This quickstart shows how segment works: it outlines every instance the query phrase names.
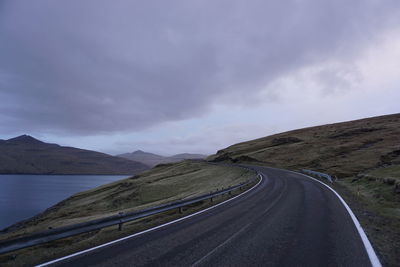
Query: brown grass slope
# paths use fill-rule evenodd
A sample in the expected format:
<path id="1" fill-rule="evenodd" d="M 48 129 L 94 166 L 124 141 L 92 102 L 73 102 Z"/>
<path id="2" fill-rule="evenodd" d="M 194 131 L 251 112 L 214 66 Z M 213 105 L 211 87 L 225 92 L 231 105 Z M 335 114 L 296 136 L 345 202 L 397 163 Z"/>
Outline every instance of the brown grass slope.
<path id="1" fill-rule="evenodd" d="M 286 132 L 254 140 L 233 145 L 219 151 L 215 155 L 209 156 L 208 160 L 217 162 L 222 161 L 254 163 L 290 169 L 306 168 L 344 177 L 352 176 L 362 171 L 393 164 L 400 164 L 400 114 L 375 117 L 352 121 L 307 128 Z"/>
<path id="2" fill-rule="evenodd" d="M 141 163 L 93 151 L 80 149 L 71 147 L 65 147 L 54 144 L 46 143 L 27 135 L 23 135 L 18 137 L 7 140 L 0 140 L 0 173 L 5 174 L 128 174 L 132 175 L 148 169 L 149 167 Z"/>

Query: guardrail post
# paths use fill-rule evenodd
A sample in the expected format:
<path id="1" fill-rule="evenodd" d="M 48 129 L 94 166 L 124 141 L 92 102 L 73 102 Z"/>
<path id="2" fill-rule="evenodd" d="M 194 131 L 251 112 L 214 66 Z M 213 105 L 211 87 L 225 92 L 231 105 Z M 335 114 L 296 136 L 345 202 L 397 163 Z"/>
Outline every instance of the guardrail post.
<path id="1" fill-rule="evenodd" d="M 122 225 L 123 223 L 121 218 L 119 221 L 118 227 L 118 231 L 121 231 L 122 229 Z M 124 214 L 124 212 L 119 212 L 118 216 L 119 214 L 119 217 L 122 217 Z"/>
<path id="2" fill-rule="evenodd" d="M 181 213 L 183 213 L 183 208 L 181 207 L 179 207 L 179 213 L 183 214 Z"/>

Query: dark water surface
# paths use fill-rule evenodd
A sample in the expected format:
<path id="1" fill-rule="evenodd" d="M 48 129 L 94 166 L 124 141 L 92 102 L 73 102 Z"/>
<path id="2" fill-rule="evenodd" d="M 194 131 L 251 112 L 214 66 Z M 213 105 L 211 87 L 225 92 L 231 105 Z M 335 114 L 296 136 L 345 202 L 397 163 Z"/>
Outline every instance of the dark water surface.
<path id="1" fill-rule="evenodd" d="M 89 189 L 118 180 L 129 177 L 129 175 L 120 176 L 110 175 L 0 175 L 0 230 L 17 222 L 31 217 L 41 212 L 75 193 Z"/>

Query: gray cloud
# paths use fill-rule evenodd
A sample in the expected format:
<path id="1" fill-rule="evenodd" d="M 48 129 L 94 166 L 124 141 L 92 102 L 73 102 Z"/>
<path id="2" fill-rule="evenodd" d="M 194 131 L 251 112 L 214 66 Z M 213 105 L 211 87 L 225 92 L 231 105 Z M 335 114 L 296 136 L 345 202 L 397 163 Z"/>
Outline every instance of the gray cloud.
<path id="1" fill-rule="evenodd" d="M 50 0 L 25 1 L 3 1 L 0 10 L 0 131 L 9 133 L 21 131 L 78 134 L 85 135 L 143 129 L 164 122 L 195 117 L 206 112 L 210 106 L 218 101 L 226 101 L 231 96 L 242 99 L 257 93 L 260 89 L 282 75 L 307 65 L 334 57 L 340 60 L 348 60 L 356 56 L 363 47 L 378 38 L 382 32 L 398 23 L 400 2 L 396 1 L 335 0 L 327 1 L 314 0 L 262 1 L 57 1 Z M 334 76 L 323 73 L 322 79 L 327 80 Z M 329 90 L 329 84 L 324 90 Z"/>

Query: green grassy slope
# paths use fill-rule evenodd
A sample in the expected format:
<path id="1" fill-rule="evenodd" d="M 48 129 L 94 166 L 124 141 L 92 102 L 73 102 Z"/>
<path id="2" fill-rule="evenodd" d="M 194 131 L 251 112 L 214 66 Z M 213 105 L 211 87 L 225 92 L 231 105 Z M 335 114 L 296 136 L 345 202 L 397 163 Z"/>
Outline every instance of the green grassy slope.
<path id="1" fill-rule="evenodd" d="M 400 246 L 400 165 L 392 165 L 383 167 L 364 172 L 356 176 L 342 179 L 338 181 L 338 186 L 346 189 L 350 194 L 345 195 L 345 198 L 350 195 L 346 200 L 352 207 L 372 242 L 375 248 L 379 253 L 384 266 L 397 266 L 400 261 L 400 254 L 398 253 Z"/>
<path id="2" fill-rule="evenodd" d="M 43 213 L 25 222 L 14 225 L 7 229 L 0 237 L 2 239 L 12 236 L 17 236 L 29 232 L 34 232 L 47 229 L 49 227 L 58 227 L 108 216 L 114 215 L 120 212 L 127 212 L 136 210 L 177 200 L 200 195 L 241 183 L 254 176 L 255 172 L 236 167 L 232 167 L 212 165 L 202 161 L 189 161 L 160 165 L 152 169 L 130 178 L 118 181 L 76 194 L 52 207 Z"/>
<path id="3" fill-rule="evenodd" d="M 255 176 L 255 172 L 237 167 L 214 165 L 202 161 L 188 160 L 181 162 L 161 165 L 133 177 L 125 179 L 76 194 L 45 211 L 45 212 L 27 221 L 16 224 L 0 233 L 0 241 L 47 229 L 50 227 L 54 228 L 116 214 L 123 212 L 133 211 L 160 204 L 203 194 L 243 182 Z M 176 219 L 190 213 L 209 207 L 213 203 L 205 201 L 185 208 L 182 215 L 176 210 L 125 223 L 122 230 L 118 232 L 118 226 L 112 226 L 88 233 L 51 242 L 47 244 L 31 247 L 1 255 L 0 260 L 2 266 L 30 266 L 92 247 Z M 228 198 L 227 194 L 214 200 L 218 202 Z M 232 194 L 240 194 L 240 190 Z"/>

